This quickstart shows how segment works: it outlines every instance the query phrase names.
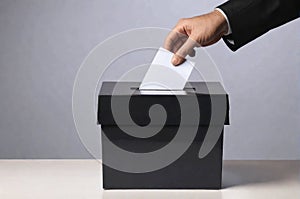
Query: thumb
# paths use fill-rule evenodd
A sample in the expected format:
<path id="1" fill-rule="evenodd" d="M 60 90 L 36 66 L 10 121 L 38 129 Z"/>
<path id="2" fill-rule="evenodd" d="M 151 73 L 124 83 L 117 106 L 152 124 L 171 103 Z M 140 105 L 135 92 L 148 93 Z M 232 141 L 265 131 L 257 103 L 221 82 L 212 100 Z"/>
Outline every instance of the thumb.
<path id="1" fill-rule="evenodd" d="M 181 64 L 185 61 L 185 58 L 178 56 L 180 55 L 174 54 L 171 61 L 174 66 L 177 66 Z"/>

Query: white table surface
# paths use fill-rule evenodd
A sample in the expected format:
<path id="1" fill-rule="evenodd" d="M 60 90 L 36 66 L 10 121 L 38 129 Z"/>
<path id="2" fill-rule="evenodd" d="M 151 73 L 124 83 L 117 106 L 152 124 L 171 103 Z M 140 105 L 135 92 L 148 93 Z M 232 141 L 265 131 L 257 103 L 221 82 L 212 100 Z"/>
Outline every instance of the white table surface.
<path id="1" fill-rule="evenodd" d="M 224 161 L 223 178 L 223 190 L 109 190 L 103 191 L 102 186 L 101 163 L 96 160 L 0 160 L 0 199 L 21 198 L 30 198 L 34 199 L 38 198 L 49 199 L 59 198 L 68 199 L 86 199 L 116 199 L 120 198 L 125 199 L 192 199 L 197 199 L 199 198 L 208 199 L 300 199 L 300 161 Z"/>

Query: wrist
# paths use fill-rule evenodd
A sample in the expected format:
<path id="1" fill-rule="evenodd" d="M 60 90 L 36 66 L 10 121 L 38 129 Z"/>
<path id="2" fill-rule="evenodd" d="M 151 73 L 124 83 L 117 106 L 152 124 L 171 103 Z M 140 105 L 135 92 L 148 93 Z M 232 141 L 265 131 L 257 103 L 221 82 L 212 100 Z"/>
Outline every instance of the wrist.
<path id="1" fill-rule="evenodd" d="M 217 9 L 212 12 L 212 13 L 216 19 L 216 21 L 218 25 L 218 30 L 222 33 L 220 34 L 225 35 L 227 34 L 229 29 L 228 25 L 227 20 L 223 14 L 224 13 L 222 13 L 218 10 Z"/>

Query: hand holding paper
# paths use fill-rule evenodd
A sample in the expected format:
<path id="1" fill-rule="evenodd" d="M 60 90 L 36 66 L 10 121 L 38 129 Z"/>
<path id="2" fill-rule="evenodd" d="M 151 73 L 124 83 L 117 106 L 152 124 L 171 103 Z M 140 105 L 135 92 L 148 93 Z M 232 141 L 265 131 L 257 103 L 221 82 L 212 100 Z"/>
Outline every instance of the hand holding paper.
<path id="1" fill-rule="evenodd" d="M 139 90 L 183 90 L 188 79 L 193 69 L 194 63 L 188 60 L 187 60 L 181 65 L 176 67 L 172 65 L 171 60 L 174 54 L 163 48 L 159 48 L 159 49 L 152 62 L 140 86 Z"/>

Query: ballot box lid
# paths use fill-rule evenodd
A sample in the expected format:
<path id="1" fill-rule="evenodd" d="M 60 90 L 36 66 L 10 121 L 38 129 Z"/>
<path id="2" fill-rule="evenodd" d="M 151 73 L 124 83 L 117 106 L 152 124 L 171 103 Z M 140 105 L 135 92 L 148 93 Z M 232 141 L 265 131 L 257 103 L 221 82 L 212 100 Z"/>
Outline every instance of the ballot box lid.
<path id="1" fill-rule="evenodd" d="M 111 82 L 105 81 L 102 84 L 98 97 L 98 111 L 97 115 L 98 119 L 98 124 L 105 125 L 129 125 L 128 120 L 120 120 L 117 114 L 124 114 L 124 108 L 127 108 L 130 115 L 132 121 L 136 124 L 142 126 L 148 125 L 151 121 L 149 114 L 150 108 L 154 105 L 160 105 L 165 109 L 167 117 L 165 121 L 159 121 L 150 123 L 156 125 L 195 125 L 195 122 L 190 122 L 187 120 L 182 120 L 181 113 L 194 113 L 195 108 L 198 108 L 200 117 L 196 125 L 229 125 L 229 99 L 228 95 L 220 82 L 188 82 L 183 90 L 140 90 L 139 88 L 140 82 Z M 214 119 L 216 115 L 219 119 Z M 113 104 L 114 108 L 112 111 L 112 105 Z M 194 103 L 196 99 L 197 104 Z M 117 121 L 114 120 L 118 117 Z M 185 121 L 184 124 L 181 121 Z"/>

